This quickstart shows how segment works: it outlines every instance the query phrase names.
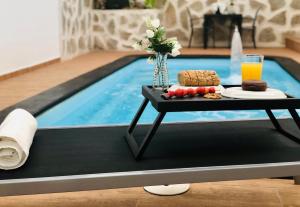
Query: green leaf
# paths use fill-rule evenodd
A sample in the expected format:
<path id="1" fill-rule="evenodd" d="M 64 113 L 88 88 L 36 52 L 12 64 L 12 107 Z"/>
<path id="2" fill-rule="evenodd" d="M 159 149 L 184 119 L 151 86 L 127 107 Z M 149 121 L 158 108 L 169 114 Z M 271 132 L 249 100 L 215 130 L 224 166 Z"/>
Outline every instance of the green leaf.
<path id="1" fill-rule="evenodd" d="M 156 4 L 156 0 L 146 0 L 144 1 L 145 7 L 150 9 L 154 8 Z"/>
<path id="2" fill-rule="evenodd" d="M 165 37 L 165 33 L 166 35 L 165 29 L 161 27 L 159 27 L 155 32 L 153 39 L 159 39 L 157 40 L 162 41 Z"/>

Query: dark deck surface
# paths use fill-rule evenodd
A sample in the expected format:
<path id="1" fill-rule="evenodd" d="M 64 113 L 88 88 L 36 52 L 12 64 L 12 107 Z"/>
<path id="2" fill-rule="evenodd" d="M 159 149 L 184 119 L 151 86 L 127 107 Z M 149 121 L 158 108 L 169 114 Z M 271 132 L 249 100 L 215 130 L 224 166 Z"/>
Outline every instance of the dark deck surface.
<path id="1" fill-rule="evenodd" d="M 245 122 L 228 122 L 177 124 L 162 125 L 150 145 L 141 161 L 135 161 L 124 138 L 125 131 L 126 127 L 103 127 L 68 129 L 57 129 L 39 130 L 36 135 L 31 150 L 29 159 L 24 166 L 16 170 L 10 171 L 0 171 L 0 180 L 22 178 L 29 178 L 102 173 L 148 170 L 180 168 L 217 166 L 270 163 L 300 161 L 300 145 L 297 144 L 276 132 L 269 121 L 249 121 Z M 298 132 L 290 120 L 283 120 L 282 125 L 294 132 Z M 141 130 L 138 130 L 137 135 L 145 132 L 146 127 L 144 125 Z"/>

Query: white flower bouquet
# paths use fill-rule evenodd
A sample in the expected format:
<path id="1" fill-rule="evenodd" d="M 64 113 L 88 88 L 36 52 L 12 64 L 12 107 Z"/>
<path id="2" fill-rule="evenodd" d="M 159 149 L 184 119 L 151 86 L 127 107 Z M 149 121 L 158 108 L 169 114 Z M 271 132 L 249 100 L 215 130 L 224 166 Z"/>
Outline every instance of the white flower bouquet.
<path id="1" fill-rule="evenodd" d="M 182 48 L 178 41 L 176 37 L 170 38 L 166 38 L 166 33 L 165 28 L 160 25 L 160 21 L 159 19 L 155 19 L 147 18 L 146 20 L 146 24 L 147 28 L 145 37 L 141 40 L 137 42 L 133 45 L 133 48 L 137 50 L 144 50 L 150 53 L 154 53 L 169 54 L 174 57 L 180 54 L 180 49 Z M 148 58 L 148 63 L 152 63 L 156 57 L 157 56 L 153 55 Z"/>

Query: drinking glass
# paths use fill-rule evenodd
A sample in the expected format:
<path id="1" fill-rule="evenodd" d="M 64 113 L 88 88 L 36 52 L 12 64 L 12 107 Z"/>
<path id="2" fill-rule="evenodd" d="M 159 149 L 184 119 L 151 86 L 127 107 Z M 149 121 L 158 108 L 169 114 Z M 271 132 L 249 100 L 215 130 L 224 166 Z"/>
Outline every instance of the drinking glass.
<path id="1" fill-rule="evenodd" d="M 261 80 L 262 78 L 263 65 L 264 61 L 264 56 L 262 55 L 251 54 L 247 54 L 242 57 L 241 66 L 242 80 Z"/>

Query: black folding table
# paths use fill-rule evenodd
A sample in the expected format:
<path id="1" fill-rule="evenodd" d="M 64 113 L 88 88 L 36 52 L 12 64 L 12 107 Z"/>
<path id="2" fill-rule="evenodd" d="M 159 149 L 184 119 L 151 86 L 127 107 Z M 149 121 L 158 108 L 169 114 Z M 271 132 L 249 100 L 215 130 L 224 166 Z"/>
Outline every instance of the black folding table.
<path id="1" fill-rule="evenodd" d="M 145 98 L 137 112 L 128 129 L 125 136 L 131 150 L 136 160 L 141 159 L 145 151 L 148 147 L 151 141 L 154 136 L 167 112 L 201 111 L 214 111 L 237 110 L 265 110 L 276 130 L 287 137 L 300 144 L 300 139 L 287 131 L 282 127 L 272 111 L 272 110 L 283 109 L 287 109 L 291 115 L 298 128 L 300 129 L 300 118 L 296 110 L 300 108 L 300 99 L 287 95 L 287 99 L 236 99 L 223 97 L 222 99 L 208 99 L 201 97 L 166 99 L 161 96 L 163 92 L 162 90 L 154 89 L 150 86 L 142 86 L 142 93 Z M 149 102 L 150 101 L 153 107 L 157 110 L 158 114 L 155 120 L 143 139 L 139 145 L 134 135 L 134 131 L 140 118 Z M 233 87 L 233 85 L 226 85 L 223 87 Z"/>

